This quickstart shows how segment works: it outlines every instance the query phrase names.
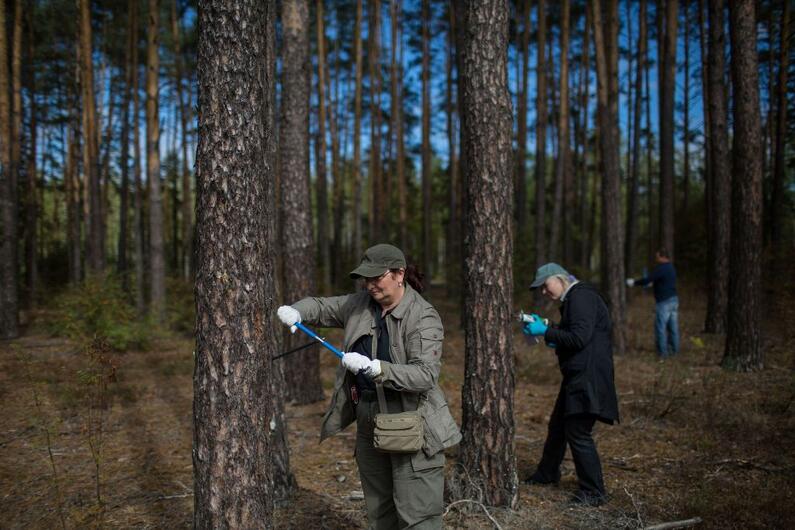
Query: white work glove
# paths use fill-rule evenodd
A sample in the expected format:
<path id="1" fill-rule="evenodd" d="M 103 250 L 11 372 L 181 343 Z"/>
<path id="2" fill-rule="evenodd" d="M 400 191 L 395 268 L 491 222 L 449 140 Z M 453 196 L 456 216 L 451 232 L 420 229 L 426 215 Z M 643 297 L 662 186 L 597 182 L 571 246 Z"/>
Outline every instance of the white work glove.
<path id="1" fill-rule="evenodd" d="M 277 309 L 277 315 L 282 323 L 290 327 L 291 333 L 295 333 L 296 329 L 295 323 L 301 322 L 301 316 L 299 312 L 294 308 L 285 304 Z"/>
<path id="2" fill-rule="evenodd" d="M 348 352 L 343 355 L 341 362 L 343 366 L 348 370 L 354 374 L 358 374 L 361 370 L 370 377 L 375 377 L 381 373 L 380 360 L 372 360 L 361 354 L 354 352 Z"/>
<path id="3" fill-rule="evenodd" d="M 627 278 L 626 281 L 626 285 L 629 287 L 633 287 L 635 283 L 635 280 L 632 278 Z"/>

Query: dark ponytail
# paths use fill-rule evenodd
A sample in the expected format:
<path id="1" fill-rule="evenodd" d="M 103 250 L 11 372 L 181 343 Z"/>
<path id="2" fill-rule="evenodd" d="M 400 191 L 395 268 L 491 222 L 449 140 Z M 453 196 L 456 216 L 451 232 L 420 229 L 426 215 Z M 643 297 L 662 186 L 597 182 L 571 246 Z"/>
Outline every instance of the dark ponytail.
<path id="1" fill-rule="evenodd" d="M 404 275 L 404 280 L 415 290 L 419 293 L 422 293 L 425 289 L 425 284 L 424 282 L 425 276 L 413 263 L 407 265 Z"/>

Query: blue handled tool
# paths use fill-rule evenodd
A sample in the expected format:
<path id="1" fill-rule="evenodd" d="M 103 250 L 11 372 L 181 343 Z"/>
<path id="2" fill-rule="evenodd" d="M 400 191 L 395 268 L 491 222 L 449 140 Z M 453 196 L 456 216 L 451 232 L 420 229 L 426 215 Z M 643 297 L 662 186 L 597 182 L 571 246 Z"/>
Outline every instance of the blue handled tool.
<path id="1" fill-rule="evenodd" d="M 316 340 L 323 346 L 329 350 L 336 355 L 340 360 L 343 356 L 343 353 L 335 347 L 327 342 L 323 338 L 319 336 L 310 329 L 299 322 L 297 322 L 293 325 L 310 337 Z"/>

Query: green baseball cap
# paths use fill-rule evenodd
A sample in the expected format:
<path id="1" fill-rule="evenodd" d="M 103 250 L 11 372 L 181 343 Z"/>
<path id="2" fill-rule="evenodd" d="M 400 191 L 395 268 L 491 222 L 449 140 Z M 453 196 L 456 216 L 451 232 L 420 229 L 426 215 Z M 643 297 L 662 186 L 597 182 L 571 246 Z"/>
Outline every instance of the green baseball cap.
<path id="1" fill-rule="evenodd" d="M 380 276 L 390 269 L 398 269 L 406 267 L 406 261 L 403 252 L 395 246 L 387 244 L 378 244 L 367 249 L 358 267 L 350 272 L 350 278 L 355 279 L 362 277 L 367 278 L 372 278 Z"/>
<path id="2" fill-rule="evenodd" d="M 530 287 L 531 290 L 539 287 L 543 285 L 547 278 L 557 275 L 564 275 L 568 276 L 569 274 L 563 267 L 555 263 L 550 262 L 539 267 L 536 272 L 535 278 Z"/>

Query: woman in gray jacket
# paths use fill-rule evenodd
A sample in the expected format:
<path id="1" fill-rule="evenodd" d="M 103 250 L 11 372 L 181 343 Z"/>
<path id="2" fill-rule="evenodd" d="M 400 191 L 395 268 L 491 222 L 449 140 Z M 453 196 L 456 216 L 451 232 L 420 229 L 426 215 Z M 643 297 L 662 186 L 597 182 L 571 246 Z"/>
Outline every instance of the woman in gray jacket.
<path id="1" fill-rule="evenodd" d="M 438 312 L 421 296 L 422 276 L 413 265 L 408 267 L 402 251 L 392 245 L 380 244 L 367 249 L 359 266 L 350 273 L 351 278 L 363 280 L 365 290 L 344 296 L 320 298 L 311 297 L 278 309 L 278 317 L 287 326 L 300 322 L 326 327 L 344 327 L 343 356 L 329 408 L 322 422 L 321 440 L 339 432 L 356 420 L 357 430 L 355 453 L 371 528 L 441 528 L 443 505 L 445 449 L 458 443 L 461 437 L 438 382 L 441 364 L 443 329 Z M 380 410 L 377 395 L 377 384 L 382 387 L 389 414 L 419 410 L 424 423 L 424 441 L 422 449 L 413 453 L 388 453 L 375 448 L 373 440 L 374 417 Z"/>

